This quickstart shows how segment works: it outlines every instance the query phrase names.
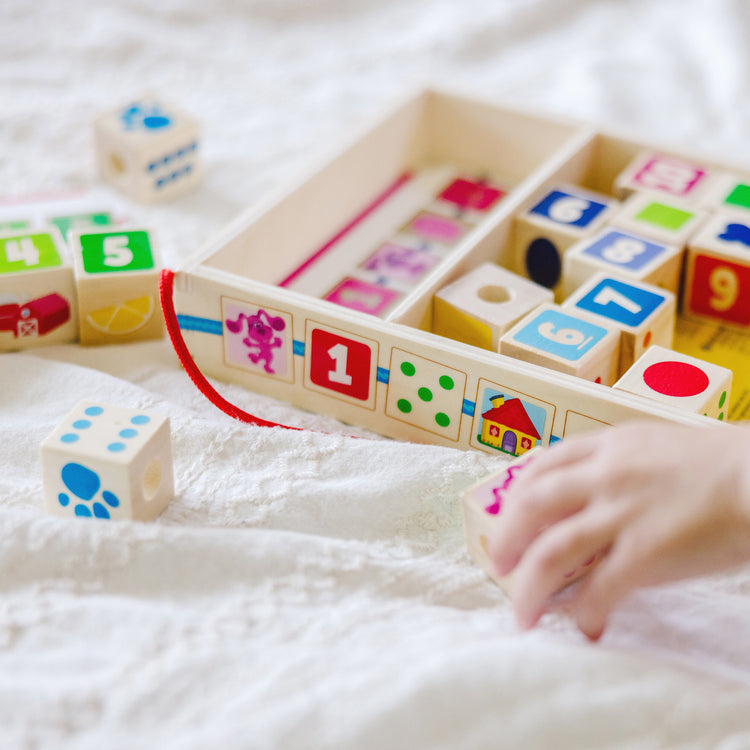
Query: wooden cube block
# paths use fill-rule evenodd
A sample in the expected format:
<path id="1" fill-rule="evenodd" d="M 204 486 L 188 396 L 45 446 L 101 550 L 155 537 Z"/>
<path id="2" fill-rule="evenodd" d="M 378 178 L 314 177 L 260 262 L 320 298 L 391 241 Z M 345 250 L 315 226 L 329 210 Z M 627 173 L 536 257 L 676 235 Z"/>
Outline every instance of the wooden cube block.
<path id="1" fill-rule="evenodd" d="M 649 284 L 621 279 L 608 274 L 601 273 L 592 277 L 567 299 L 562 306 L 566 312 L 575 310 L 590 315 L 601 324 L 621 330 L 618 372 L 623 374 L 650 345 L 655 344 L 670 347 L 673 339 L 676 310 L 676 297 L 671 292 Z"/>
<path id="2" fill-rule="evenodd" d="M 16 350 L 49 343 L 61 343 L 74 341 L 78 335 L 76 294 L 73 269 L 67 250 L 58 230 L 52 227 L 44 230 L 11 231 L 0 234 L 0 351 Z"/>
<path id="3" fill-rule="evenodd" d="M 746 331 L 750 325 L 750 219 L 717 214 L 705 226 L 691 242 L 687 251 L 685 280 L 682 299 L 682 311 L 686 316 L 715 321 Z"/>
<path id="4" fill-rule="evenodd" d="M 669 201 L 674 198 L 691 202 L 699 201 L 709 187 L 712 177 L 710 170 L 703 166 L 682 159 L 653 152 L 641 152 L 614 181 L 614 194 L 622 200 L 637 192 L 647 192 Z"/>
<path id="5" fill-rule="evenodd" d="M 607 227 L 594 237 L 582 240 L 567 251 L 563 259 L 563 270 L 562 293 L 564 298 L 569 297 L 581 285 L 597 273 L 604 272 L 623 278 L 648 283 L 668 290 L 676 295 L 679 291 L 684 249 L 675 246 L 653 241 L 633 233 Z"/>
<path id="6" fill-rule="evenodd" d="M 612 226 L 647 237 L 653 240 L 683 248 L 707 219 L 706 212 L 687 203 L 672 199 L 657 198 L 648 194 L 638 193 L 633 195 L 624 202 L 621 209 L 610 222 Z"/>
<path id="7" fill-rule="evenodd" d="M 467 177 L 457 177 L 444 187 L 428 208 L 430 212 L 457 219 L 470 224 L 476 224 L 485 219 L 487 215 L 507 194 L 506 190 L 485 180 L 474 179 Z"/>
<path id="8" fill-rule="evenodd" d="M 719 212 L 725 215 L 732 214 L 742 217 L 740 221 L 750 221 L 750 178 L 745 178 L 729 173 L 722 173 L 714 179 L 706 196 L 702 203 L 703 207 L 712 212 Z"/>
<path id="9" fill-rule="evenodd" d="M 620 332 L 617 328 L 603 323 L 584 312 L 572 309 L 566 309 L 547 303 L 526 316 L 501 338 L 499 350 L 502 354 L 609 386 L 616 381 L 618 369 Z"/>
<path id="10" fill-rule="evenodd" d="M 79 305 L 80 339 L 82 344 L 122 343 L 137 340 L 162 337 L 163 323 L 158 302 L 159 259 L 149 233 L 141 228 L 104 231 L 72 231 L 70 237 L 70 245 L 73 256 Z"/>
<path id="11" fill-rule="evenodd" d="M 495 525 L 503 509 L 504 495 L 518 474 L 527 463 L 534 460 L 534 450 L 499 470 L 481 479 L 462 493 L 461 497 L 466 547 L 471 557 L 488 576 L 505 592 L 509 594 L 513 575 L 499 576 L 495 571 L 488 555 L 488 546 Z M 559 589 L 563 588 L 587 573 L 601 557 L 601 553 L 582 559 L 580 565 L 566 574 L 560 581 Z"/>
<path id="12" fill-rule="evenodd" d="M 202 170 L 198 152 L 198 140 L 199 128 L 197 122 L 173 106 L 149 95 L 100 115 L 94 123 L 94 137 L 98 169 L 102 178 L 133 199 L 146 203 L 167 200 L 194 188 L 200 180 Z"/>
<path id="13" fill-rule="evenodd" d="M 575 186 L 564 185 L 546 191 L 537 198 L 528 209 L 520 213 L 515 219 L 513 240 L 515 264 L 514 270 L 525 274 L 535 282 L 553 290 L 558 289 L 562 271 L 562 258 L 567 249 L 581 239 L 595 233 L 615 214 L 619 204 L 610 197 Z"/>
<path id="14" fill-rule="evenodd" d="M 161 513 L 173 496 L 174 489 L 171 444 L 168 418 L 145 411 L 89 401 L 81 401 L 42 443 L 41 456 L 46 512 L 57 515 L 118 519 L 151 520 Z"/>
<path id="15" fill-rule="evenodd" d="M 660 346 L 651 346 L 613 387 L 619 390 L 640 395 L 693 412 L 723 420 L 728 411 L 732 374 L 730 370 Z"/>
<path id="16" fill-rule="evenodd" d="M 548 289 L 515 274 L 492 263 L 483 263 L 437 293 L 433 300 L 433 332 L 457 340 L 497 352 L 500 337 L 521 318 L 544 302 L 553 302 L 553 293 Z"/>

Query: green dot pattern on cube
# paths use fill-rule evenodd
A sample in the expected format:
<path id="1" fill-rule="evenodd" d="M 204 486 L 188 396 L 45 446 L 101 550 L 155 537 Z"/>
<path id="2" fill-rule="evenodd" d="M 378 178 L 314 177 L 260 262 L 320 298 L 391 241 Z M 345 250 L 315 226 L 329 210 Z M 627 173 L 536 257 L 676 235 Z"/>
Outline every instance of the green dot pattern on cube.
<path id="1" fill-rule="evenodd" d="M 402 413 L 409 414 L 412 410 L 412 406 L 410 402 L 406 399 L 399 399 L 397 402 L 397 407 Z"/>
<path id="2" fill-rule="evenodd" d="M 420 387 L 417 393 L 419 397 L 422 401 L 428 402 L 433 399 L 433 395 L 431 389 L 424 387 Z"/>
<path id="3" fill-rule="evenodd" d="M 742 184 L 737 184 L 725 199 L 724 203 L 729 205 L 738 206 L 743 208 L 750 209 L 750 185 Z"/>
<path id="4" fill-rule="evenodd" d="M 52 237 L 45 232 L 19 235 L 0 239 L 0 274 L 28 271 L 62 266 L 62 260 Z"/>
<path id="5" fill-rule="evenodd" d="M 639 221 L 661 228 L 672 231 L 678 231 L 695 215 L 690 212 L 679 209 L 657 202 L 652 202 L 640 211 L 634 218 Z"/>
<path id="6" fill-rule="evenodd" d="M 139 230 L 124 232 L 103 232 L 80 235 L 81 252 L 84 270 L 88 273 L 116 273 L 154 269 L 155 266 L 148 232 Z"/>
<path id="7" fill-rule="evenodd" d="M 726 400 L 727 395 L 727 391 L 723 391 L 720 397 L 718 404 L 719 408 L 723 407 Z"/>

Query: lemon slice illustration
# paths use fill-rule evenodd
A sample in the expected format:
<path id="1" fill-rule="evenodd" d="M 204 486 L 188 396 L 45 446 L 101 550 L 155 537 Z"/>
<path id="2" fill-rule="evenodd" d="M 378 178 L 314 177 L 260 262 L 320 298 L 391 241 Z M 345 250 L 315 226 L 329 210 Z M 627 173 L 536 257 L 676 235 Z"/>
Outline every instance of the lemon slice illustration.
<path id="1" fill-rule="evenodd" d="M 125 334 L 139 329 L 151 318 L 154 308 L 154 303 L 151 296 L 143 296 L 135 299 L 128 300 L 120 304 L 97 309 L 88 314 L 88 322 L 95 328 L 100 331 L 112 334 Z"/>

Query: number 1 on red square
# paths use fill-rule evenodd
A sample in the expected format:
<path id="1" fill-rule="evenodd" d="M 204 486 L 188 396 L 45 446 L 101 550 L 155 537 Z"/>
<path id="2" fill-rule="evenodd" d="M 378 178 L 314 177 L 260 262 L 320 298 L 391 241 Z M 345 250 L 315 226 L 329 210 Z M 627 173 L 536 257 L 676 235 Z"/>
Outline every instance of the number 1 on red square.
<path id="1" fill-rule="evenodd" d="M 310 346 L 310 363 L 309 378 L 312 383 L 321 388 L 334 391 L 358 400 L 365 401 L 369 400 L 372 368 L 372 350 L 369 345 L 316 327 L 311 333 Z"/>

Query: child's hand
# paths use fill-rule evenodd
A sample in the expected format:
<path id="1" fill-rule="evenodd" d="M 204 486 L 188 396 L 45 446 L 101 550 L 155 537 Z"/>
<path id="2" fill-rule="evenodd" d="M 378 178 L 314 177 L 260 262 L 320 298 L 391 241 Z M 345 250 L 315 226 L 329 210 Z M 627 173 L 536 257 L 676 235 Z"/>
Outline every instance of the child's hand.
<path id="1" fill-rule="evenodd" d="M 570 604 L 579 628 L 593 640 L 601 636 L 613 606 L 633 589 L 716 571 L 750 560 L 750 429 L 736 427 L 693 427 L 641 422 L 569 439 L 535 457 L 519 474 L 503 498 L 503 510 L 490 546 L 490 555 L 501 576 L 515 570 L 511 599 L 521 627 L 534 627 L 567 571 L 575 569 L 597 552 L 605 551 L 604 558 L 581 583 Z"/>

